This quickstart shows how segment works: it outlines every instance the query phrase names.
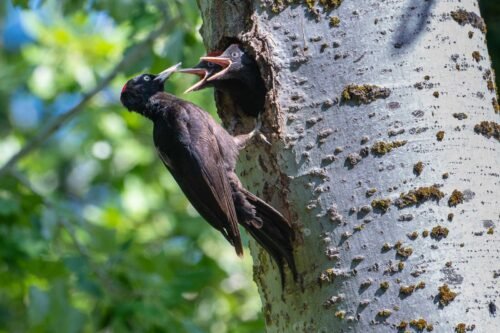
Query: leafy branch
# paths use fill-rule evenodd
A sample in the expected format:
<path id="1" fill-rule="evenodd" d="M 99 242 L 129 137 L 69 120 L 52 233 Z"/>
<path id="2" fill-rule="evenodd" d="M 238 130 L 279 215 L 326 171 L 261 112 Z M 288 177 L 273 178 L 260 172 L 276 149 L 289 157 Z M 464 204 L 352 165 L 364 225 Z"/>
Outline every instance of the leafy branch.
<path id="1" fill-rule="evenodd" d="M 160 27 L 153 31 L 145 38 L 133 47 L 111 71 L 92 89 L 88 92 L 84 94 L 78 104 L 71 108 L 66 112 L 52 119 L 14 155 L 0 168 L 0 177 L 4 176 L 10 170 L 21 160 L 38 148 L 41 144 L 47 140 L 60 128 L 71 119 L 81 112 L 92 98 L 101 91 L 123 70 L 138 61 L 145 53 L 148 49 L 148 45 L 150 44 L 163 33 L 174 27 L 179 20 L 177 17 L 170 20 L 164 20 Z"/>

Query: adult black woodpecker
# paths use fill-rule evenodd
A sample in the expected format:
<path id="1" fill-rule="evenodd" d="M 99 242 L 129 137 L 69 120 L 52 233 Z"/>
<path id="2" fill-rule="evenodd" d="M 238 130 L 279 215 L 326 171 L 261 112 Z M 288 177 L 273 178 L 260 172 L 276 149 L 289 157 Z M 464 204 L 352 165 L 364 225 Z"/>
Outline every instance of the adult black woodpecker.
<path id="1" fill-rule="evenodd" d="M 202 79 L 186 91 L 200 90 L 207 87 L 213 87 L 217 90 L 229 94 L 247 116 L 257 117 L 264 109 L 266 89 L 256 62 L 253 58 L 249 56 L 239 44 L 232 44 L 222 54 L 215 56 L 210 54 L 200 58 L 201 62 L 192 68 L 182 69 L 181 72 L 199 75 L 203 73 Z M 211 63 L 213 67 L 209 67 Z"/>
<path id="2" fill-rule="evenodd" d="M 233 137 L 206 112 L 196 105 L 164 92 L 164 83 L 170 75 L 178 69 L 179 64 L 169 68 L 157 75 L 151 74 L 142 74 L 130 80 L 123 86 L 120 99 L 123 105 L 130 111 L 136 112 L 150 119 L 153 123 L 153 140 L 159 156 L 191 203 L 204 219 L 220 232 L 233 246 L 239 256 L 244 254 L 238 224 L 244 227 L 272 257 L 279 267 L 283 287 L 285 282 L 284 264 L 287 263 L 296 281 L 298 275 L 294 260 L 292 243 L 294 236 L 294 232 L 288 220 L 274 208 L 244 188 L 234 171 L 239 151 L 257 134 L 255 130 L 248 134 Z"/>

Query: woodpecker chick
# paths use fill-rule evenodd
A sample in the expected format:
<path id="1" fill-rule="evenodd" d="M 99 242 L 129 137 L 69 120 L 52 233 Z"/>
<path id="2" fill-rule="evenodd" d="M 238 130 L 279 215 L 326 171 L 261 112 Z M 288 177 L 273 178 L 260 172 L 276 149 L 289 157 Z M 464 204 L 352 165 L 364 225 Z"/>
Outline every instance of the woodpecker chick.
<path id="1" fill-rule="evenodd" d="M 150 74 L 142 74 L 128 81 L 123 87 L 120 98 L 122 103 L 128 110 L 136 112 L 150 119 L 153 123 L 153 140 L 159 156 L 193 206 L 207 222 L 220 232 L 233 246 L 239 256 L 244 254 L 238 224 L 244 227 L 273 258 L 278 265 L 283 287 L 285 281 L 284 264 L 287 263 L 296 281 L 298 276 L 293 255 L 293 244 L 294 232 L 288 220 L 274 208 L 244 188 L 235 172 L 236 161 L 239 151 L 258 131 L 254 131 L 249 134 L 233 137 L 206 112 L 196 105 L 164 92 L 164 83 L 170 75 L 178 69 L 180 63 L 167 69 L 158 75 Z"/>
<path id="2" fill-rule="evenodd" d="M 188 91 L 198 90 L 208 87 L 213 87 L 221 92 L 229 94 L 247 116 L 257 117 L 264 109 L 266 90 L 264 82 L 261 77 L 257 64 L 244 50 L 239 44 L 232 44 L 221 54 L 217 56 L 210 55 L 200 58 L 201 62 L 194 67 L 181 70 L 181 72 L 200 75 L 200 68 L 205 68 L 209 66 L 207 63 L 211 63 L 218 66 L 204 72 L 205 76 L 193 86 L 188 89 Z"/>

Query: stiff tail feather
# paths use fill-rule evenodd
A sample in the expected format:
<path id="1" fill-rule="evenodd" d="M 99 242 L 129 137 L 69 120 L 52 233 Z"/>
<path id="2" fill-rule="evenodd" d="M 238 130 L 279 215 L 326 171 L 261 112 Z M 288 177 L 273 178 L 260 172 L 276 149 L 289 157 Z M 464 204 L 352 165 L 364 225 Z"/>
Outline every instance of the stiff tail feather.
<path id="1" fill-rule="evenodd" d="M 288 220 L 275 209 L 264 201 L 245 189 L 241 189 L 247 201 L 255 207 L 256 216 L 262 220 L 262 226 L 256 228 L 253 224 L 245 225 L 246 229 L 256 240 L 273 258 L 276 262 L 280 271 L 282 286 L 285 284 L 284 262 L 287 263 L 292 273 L 294 280 L 298 281 L 298 274 L 294 260 L 293 249 L 294 231 Z"/>

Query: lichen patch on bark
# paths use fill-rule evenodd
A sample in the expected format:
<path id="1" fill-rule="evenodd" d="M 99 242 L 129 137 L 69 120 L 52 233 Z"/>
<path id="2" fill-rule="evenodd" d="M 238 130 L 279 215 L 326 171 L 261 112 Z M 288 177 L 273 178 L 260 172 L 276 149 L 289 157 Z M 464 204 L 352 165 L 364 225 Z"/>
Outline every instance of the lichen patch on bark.
<path id="1" fill-rule="evenodd" d="M 496 123 L 492 121 L 483 121 L 473 127 L 475 132 L 484 136 L 488 138 L 492 137 L 499 141 L 500 141 L 500 124 Z"/>
<path id="2" fill-rule="evenodd" d="M 368 104 L 378 99 L 386 98 L 390 96 L 391 92 L 389 88 L 380 87 L 380 86 L 366 84 L 360 85 L 351 84 L 345 87 L 342 93 L 342 98 L 345 102 L 350 101 L 360 104 Z"/>
<path id="3" fill-rule="evenodd" d="M 444 193 L 435 185 L 431 186 L 418 188 L 410 191 L 406 193 L 402 193 L 399 198 L 395 202 L 396 206 L 401 209 L 406 207 L 420 204 L 426 201 L 433 200 L 438 201 L 444 197 Z"/>
<path id="4" fill-rule="evenodd" d="M 390 142 L 380 141 L 376 142 L 371 148 L 371 150 L 372 154 L 380 156 L 390 152 L 394 149 L 406 145 L 407 141 L 403 140 L 404 141 L 394 141 Z"/>
<path id="5" fill-rule="evenodd" d="M 473 27 L 480 30 L 482 33 L 486 33 L 486 25 L 483 19 L 475 13 L 473 12 L 469 12 L 463 9 L 458 9 L 460 10 L 453 11 L 450 13 L 452 18 L 458 23 L 462 26 L 469 24 Z"/>

